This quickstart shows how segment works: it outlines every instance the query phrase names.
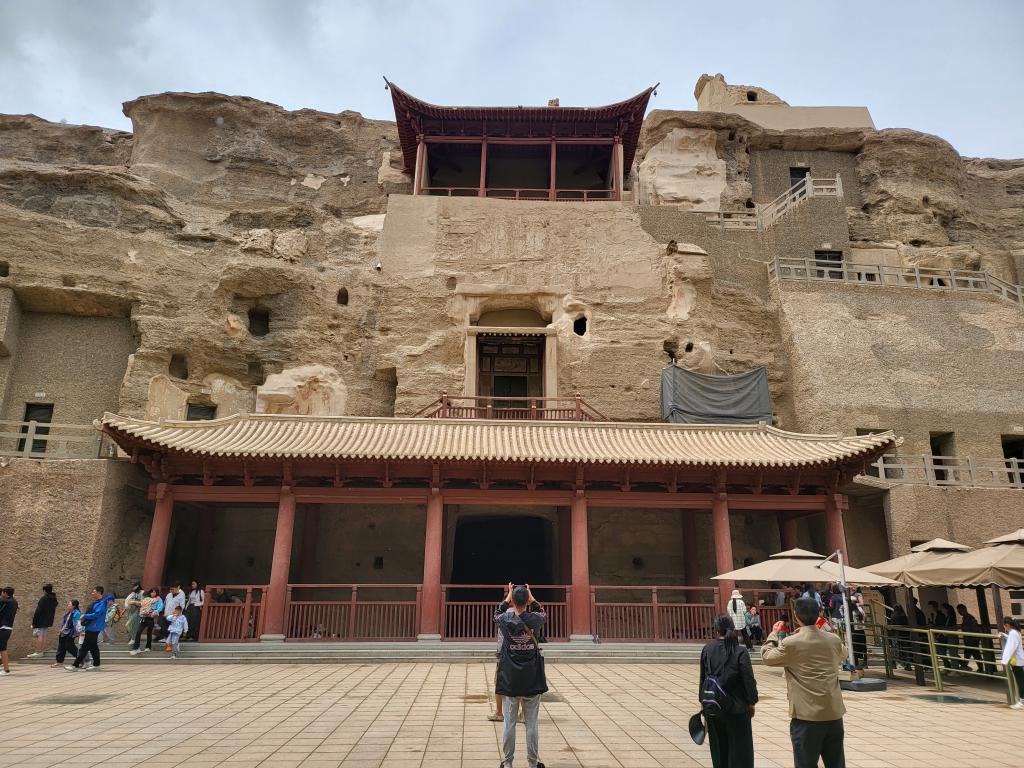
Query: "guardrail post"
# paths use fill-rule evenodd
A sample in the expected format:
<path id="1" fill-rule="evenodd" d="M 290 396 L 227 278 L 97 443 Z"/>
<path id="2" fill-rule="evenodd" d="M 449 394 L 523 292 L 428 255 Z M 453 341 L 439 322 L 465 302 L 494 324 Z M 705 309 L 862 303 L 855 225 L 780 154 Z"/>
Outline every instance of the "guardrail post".
<path id="1" fill-rule="evenodd" d="M 926 481 L 929 486 L 933 486 L 937 485 L 937 480 L 933 458 L 929 455 L 922 455 L 922 459 L 924 467 Z"/>
<path id="2" fill-rule="evenodd" d="M 530 420 L 537 420 L 537 416 L 538 412 L 536 399 L 531 397 L 530 402 Z"/>
<path id="3" fill-rule="evenodd" d="M 1008 663 L 1004 668 L 1003 672 L 1007 682 L 1007 703 L 1011 706 L 1018 701 L 1024 696 L 1024 691 L 1015 691 L 1015 681 L 1011 671 L 1011 667 Z"/>
<path id="4" fill-rule="evenodd" d="M 927 632 L 928 644 L 932 665 L 936 691 L 942 692 L 941 665 L 940 666 L 935 640 L 934 630 L 929 629 Z"/>
<path id="5" fill-rule="evenodd" d="M 347 638 L 351 640 L 355 638 L 356 617 L 358 586 L 354 585 L 351 588 L 350 607 L 347 630 Z"/>
<path id="6" fill-rule="evenodd" d="M 1011 471 L 1011 484 L 1016 488 L 1020 488 L 1024 487 L 1024 483 L 1022 483 L 1021 469 L 1019 461 L 1016 457 L 1009 459 Z"/>
<path id="7" fill-rule="evenodd" d="M 836 193 L 837 197 L 842 198 L 843 196 L 843 189 L 842 185 L 841 174 L 837 171 L 835 179 L 836 189 Z"/>
<path id="8" fill-rule="evenodd" d="M 652 587 L 652 618 L 653 638 L 656 642 L 661 637 L 660 626 L 659 608 L 658 603 L 658 591 L 657 587 Z"/>
<path id="9" fill-rule="evenodd" d="M 805 193 L 806 197 L 810 198 L 814 196 L 813 185 L 813 181 L 809 172 L 805 174 L 804 181 Z"/>
<path id="10" fill-rule="evenodd" d="M 252 605 L 252 587 L 247 587 L 241 623 L 239 630 L 240 640 L 244 640 L 249 639 L 247 631 L 249 627 Z"/>
<path id="11" fill-rule="evenodd" d="M 574 420 L 578 422 L 583 421 L 582 412 L 582 402 L 581 393 L 576 392 L 574 396 L 575 403 L 574 405 L 575 409 L 575 413 Z"/>
<path id="12" fill-rule="evenodd" d="M 445 418 L 449 417 L 450 407 L 449 397 L 447 391 L 443 390 L 440 394 L 441 416 Z"/>
<path id="13" fill-rule="evenodd" d="M 441 639 L 444 639 L 446 635 L 447 619 L 447 587 L 443 585 L 441 591 L 440 610 L 440 614 L 438 632 Z"/>
<path id="14" fill-rule="evenodd" d="M 291 614 L 291 610 L 293 599 L 293 587 L 290 583 L 287 587 L 286 593 L 284 613 L 283 632 L 286 639 L 289 637 L 292 621 Z"/>

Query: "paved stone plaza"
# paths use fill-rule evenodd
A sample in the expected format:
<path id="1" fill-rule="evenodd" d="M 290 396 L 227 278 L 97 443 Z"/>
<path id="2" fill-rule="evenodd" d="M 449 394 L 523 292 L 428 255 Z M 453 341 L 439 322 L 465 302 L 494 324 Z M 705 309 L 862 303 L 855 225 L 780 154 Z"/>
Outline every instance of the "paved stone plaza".
<path id="1" fill-rule="evenodd" d="M 72 674 L 46 667 L 16 667 L 14 675 L 0 680 L 0 723 L 3 729 L 2 766 L 39 766 L 145 765 L 204 767 L 406 768 L 497 768 L 501 725 L 486 721 L 492 666 L 488 664 L 279 665 L 156 665 L 108 665 L 102 671 Z M 552 768 L 575 766 L 637 768 L 711 766 L 709 752 L 689 741 L 684 725 L 695 709 L 697 665 L 550 665 L 551 693 L 542 710 L 541 759 Z M 846 725 L 849 768 L 926 765 L 930 768 L 1019 765 L 1019 736 L 1024 728 L 1024 713 L 1009 710 L 996 694 L 964 689 L 951 693 L 985 699 L 982 703 L 942 704 L 917 697 L 933 691 L 898 682 L 887 693 L 848 695 Z M 791 766 L 784 685 L 780 672 L 755 667 L 762 697 L 753 726 L 759 766 Z M 526 766 L 525 752 L 519 752 L 515 765 Z"/>

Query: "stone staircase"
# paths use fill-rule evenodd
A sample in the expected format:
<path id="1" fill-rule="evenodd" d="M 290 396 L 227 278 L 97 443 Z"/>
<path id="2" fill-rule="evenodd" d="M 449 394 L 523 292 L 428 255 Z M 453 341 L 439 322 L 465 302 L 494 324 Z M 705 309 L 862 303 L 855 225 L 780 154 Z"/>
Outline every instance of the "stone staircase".
<path id="1" fill-rule="evenodd" d="M 756 211 L 722 211 L 706 214 L 705 219 L 709 224 L 724 229 L 735 229 L 753 231 L 765 231 L 790 212 L 812 197 L 843 197 L 842 179 L 838 173 L 834 178 L 813 178 L 806 176 L 771 202 L 758 207 Z"/>

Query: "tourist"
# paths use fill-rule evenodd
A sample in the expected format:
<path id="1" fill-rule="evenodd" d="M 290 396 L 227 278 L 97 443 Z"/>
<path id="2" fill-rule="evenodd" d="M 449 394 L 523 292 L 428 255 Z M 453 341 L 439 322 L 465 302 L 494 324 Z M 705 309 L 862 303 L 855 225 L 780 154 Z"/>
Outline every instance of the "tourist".
<path id="1" fill-rule="evenodd" d="M 194 641 L 198 641 L 199 637 L 199 630 L 202 611 L 205 599 L 204 589 L 196 580 L 192 580 L 190 584 L 190 590 L 187 597 L 187 605 L 185 613 L 188 625 L 188 630 L 187 639 Z"/>
<path id="2" fill-rule="evenodd" d="M 69 652 L 72 657 L 77 657 L 78 650 L 76 639 L 80 633 L 80 625 L 81 613 L 78 599 L 73 599 L 67 602 L 67 609 L 62 618 L 58 633 L 58 645 L 55 660 L 53 667 L 62 667 Z"/>
<path id="3" fill-rule="evenodd" d="M 734 589 L 727 604 L 727 613 L 732 619 L 736 636 L 738 640 L 746 641 L 746 620 L 747 608 L 739 590 Z"/>
<path id="4" fill-rule="evenodd" d="M 537 637 L 546 620 L 546 612 L 534 598 L 528 585 L 515 586 L 509 582 L 506 597 L 494 613 L 494 620 L 502 636 L 502 646 L 495 692 L 503 696 L 503 713 L 504 723 L 502 745 L 503 755 L 502 768 L 512 768 L 515 754 L 517 713 L 522 705 L 525 715 L 528 768 L 543 768 L 543 763 L 538 762 L 539 746 L 539 721 L 540 697 L 547 689 L 543 656 Z"/>
<path id="5" fill-rule="evenodd" d="M 116 623 L 121 620 L 122 613 L 121 609 L 117 602 L 115 593 L 111 591 L 105 618 L 105 625 L 100 638 L 101 642 L 116 643 L 116 637 L 114 633 Z"/>
<path id="6" fill-rule="evenodd" d="M 822 605 L 822 600 L 821 596 L 814 585 L 810 583 L 806 583 L 800 597 L 804 598 L 813 599 L 819 607 Z"/>
<path id="7" fill-rule="evenodd" d="M 1003 622 L 1004 632 L 998 633 L 1003 640 L 1003 646 L 1001 660 L 1005 670 L 1008 666 L 1012 673 L 1016 687 L 1018 700 L 1010 708 L 1019 710 L 1024 709 L 1024 648 L 1019 623 L 1011 617 L 1004 617 Z"/>
<path id="8" fill-rule="evenodd" d="M 902 663 L 907 671 L 912 670 L 912 657 L 908 640 L 909 633 L 905 630 L 891 629 L 890 634 L 892 641 L 893 656 L 898 663 Z M 908 627 L 908 617 L 902 605 L 896 602 L 887 622 L 890 627 Z"/>
<path id="9" fill-rule="evenodd" d="M 144 630 L 147 634 L 147 644 L 143 652 L 150 652 L 152 648 L 152 643 L 155 624 L 163 608 L 163 601 L 160 597 L 158 588 L 154 587 L 149 590 L 148 595 L 140 601 L 140 620 L 130 655 L 138 655 L 140 651 L 141 636 Z"/>
<path id="10" fill-rule="evenodd" d="M 219 604 L 231 604 L 231 599 L 227 592 L 221 587 L 214 588 L 213 597 L 213 602 Z"/>
<path id="11" fill-rule="evenodd" d="M 32 634 L 35 640 L 35 651 L 27 656 L 30 658 L 43 657 L 46 643 L 46 637 L 49 630 L 54 624 L 58 600 L 53 590 L 52 584 L 43 584 L 42 589 L 43 593 L 38 602 L 32 621 Z"/>
<path id="12" fill-rule="evenodd" d="M 758 606 L 751 606 L 748 610 L 745 619 L 745 626 L 746 646 L 749 650 L 755 644 L 760 645 L 763 641 L 763 632 L 761 622 L 761 618 Z"/>
<path id="13" fill-rule="evenodd" d="M 175 582 L 164 599 L 163 604 L 163 625 L 160 629 L 159 639 L 165 638 L 169 631 L 170 622 L 174 614 L 174 607 L 181 607 L 184 612 L 186 605 L 187 597 L 181 588 L 180 582 Z"/>
<path id="14" fill-rule="evenodd" d="M 179 652 L 179 644 L 181 637 L 187 633 L 189 628 L 187 620 L 183 613 L 181 606 L 175 606 L 169 623 L 166 650 L 172 654 L 171 659 L 177 659 Z"/>
<path id="15" fill-rule="evenodd" d="M 141 603 L 145 595 L 140 582 L 135 582 L 125 599 L 124 606 L 125 617 L 124 622 L 127 634 L 129 645 L 133 642 L 138 631 L 141 619 L 140 614 Z"/>
<path id="16" fill-rule="evenodd" d="M 966 634 L 963 638 L 964 650 L 963 669 L 969 669 L 969 660 L 974 659 L 976 663 L 976 671 L 983 672 L 984 663 L 980 647 L 981 638 L 968 636 L 972 634 L 980 634 L 980 626 L 978 620 L 969 612 L 963 603 L 957 605 L 955 609 L 961 620 L 961 631 Z"/>
<path id="17" fill-rule="evenodd" d="M 2 663 L 2 670 L 0 670 L 0 676 L 10 675 L 8 643 L 13 630 L 15 618 L 18 610 L 18 604 L 14 597 L 14 587 L 7 586 L 0 589 L 0 663 Z"/>
<path id="18" fill-rule="evenodd" d="M 75 672 L 84 669 L 99 670 L 101 662 L 98 639 L 105 627 L 107 610 L 114 595 L 105 594 L 103 586 L 95 586 L 92 594 L 93 602 L 90 608 L 81 618 L 84 631 L 84 638 L 73 664 L 64 668 L 68 671 Z M 91 654 L 92 666 L 84 667 L 85 659 L 87 654 Z"/>
<path id="19" fill-rule="evenodd" d="M 774 607 L 785 607 L 787 600 L 787 593 L 780 584 L 772 584 L 771 587 L 774 591 Z"/>
<path id="20" fill-rule="evenodd" d="M 865 615 L 863 607 L 863 598 L 861 594 L 852 584 L 850 587 L 849 608 L 854 655 L 854 662 L 857 669 L 866 669 L 868 665 L 868 657 L 867 640 L 865 628 Z"/>
<path id="21" fill-rule="evenodd" d="M 795 768 L 816 768 L 820 756 L 826 768 L 845 768 L 843 716 L 845 709 L 839 684 L 838 669 L 845 657 L 842 641 L 837 635 L 817 630 L 818 606 L 813 600 L 803 598 L 795 603 L 795 615 L 799 628 L 781 642 L 778 635 L 784 624 L 778 621 L 761 650 L 762 662 L 767 666 L 784 667 L 791 720 L 790 731 Z"/>
<path id="22" fill-rule="evenodd" d="M 754 768 L 754 754 L 751 722 L 759 697 L 748 651 L 738 643 L 733 620 L 729 614 L 724 613 L 715 617 L 712 628 L 716 637 L 703 647 L 700 662 L 699 700 L 706 718 L 713 768 Z"/>

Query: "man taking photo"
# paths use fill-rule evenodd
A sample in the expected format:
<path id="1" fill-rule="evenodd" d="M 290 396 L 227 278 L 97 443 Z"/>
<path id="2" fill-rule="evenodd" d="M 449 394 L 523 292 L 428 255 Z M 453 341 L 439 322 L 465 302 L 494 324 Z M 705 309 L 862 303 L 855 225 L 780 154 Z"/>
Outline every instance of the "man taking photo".
<path id="1" fill-rule="evenodd" d="M 539 711 L 541 694 L 547 691 L 543 656 L 540 650 L 538 636 L 546 620 L 546 612 L 534 598 L 528 585 L 515 586 L 509 582 L 506 595 L 495 611 L 494 620 L 502 639 L 495 692 L 503 696 L 503 711 L 504 725 L 502 746 L 504 758 L 499 768 L 513 768 L 516 737 L 516 719 L 521 703 L 524 712 L 527 742 L 527 760 L 529 768 L 544 768 L 543 763 L 538 762 L 539 746 Z"/>
<path id="2" fill-rule="evenodd" d="M 845 768 L 843 716 L 845 709 L 839 684 L 838 669 L 845 657 L 842 641 L 836 634 L 816 628 L 819 606 L 814 599 L 802 597 L 795 602 L 795 615 L 799 625 L 797 631 L 780 640 L 780 633 L 784 628 L 784 622 L 776 622 L 761 651 L 762 662 L 767 666 L 782 667 L 785 671 L 791 721 L 790 729 L 795 768 L 817 768 L 820 755 L 826 768 Z"/>

